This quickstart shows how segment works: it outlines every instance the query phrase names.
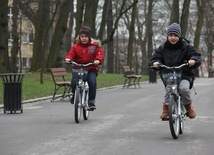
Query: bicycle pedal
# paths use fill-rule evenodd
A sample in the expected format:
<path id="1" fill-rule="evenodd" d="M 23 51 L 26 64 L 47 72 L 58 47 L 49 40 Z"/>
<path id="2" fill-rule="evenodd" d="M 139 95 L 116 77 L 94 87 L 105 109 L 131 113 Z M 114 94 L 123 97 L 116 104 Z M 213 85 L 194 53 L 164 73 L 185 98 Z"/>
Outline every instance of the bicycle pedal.
<path id="1" fill-rule="evenodd" d="M 167 118 L 162 118 L 162 121 L 169 121 L 169 120 L 168 116 Z"/>
<path id="2" fill-rule="evenodd" d="M 189 117 L 189 116 L 187 111 L 184 115 L 187 117 Z"/>

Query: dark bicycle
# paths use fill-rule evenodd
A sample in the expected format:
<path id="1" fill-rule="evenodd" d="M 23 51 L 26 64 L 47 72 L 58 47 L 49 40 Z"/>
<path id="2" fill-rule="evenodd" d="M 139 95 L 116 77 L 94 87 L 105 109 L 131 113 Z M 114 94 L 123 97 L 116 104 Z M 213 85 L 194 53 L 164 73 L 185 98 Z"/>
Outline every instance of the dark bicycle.
<path id="1" fill-rule="evenodd" d="M 77 81 L 74 97 L 74 112 L 75 122 L 78 123 L 79 123 L 81 116 L 81 111 L 83 111 L 83 116 L 84 120 L 88 120 L 89 116 L 88 97 L 89 99 L 89 87 L 87 81 L 86 82 L 88 71 L 88 70 L 84 68 L 91 65 L 95 65 L 94 64 L 93 62 L 85 64 L 79 64 L 73 61 L 70 61 L 69 63 L 80 67 L 77 69 L 72 69 L 72 73 L 73 71 L 76 77 L 77 75 L 78 79 L 78 83 Z"/>

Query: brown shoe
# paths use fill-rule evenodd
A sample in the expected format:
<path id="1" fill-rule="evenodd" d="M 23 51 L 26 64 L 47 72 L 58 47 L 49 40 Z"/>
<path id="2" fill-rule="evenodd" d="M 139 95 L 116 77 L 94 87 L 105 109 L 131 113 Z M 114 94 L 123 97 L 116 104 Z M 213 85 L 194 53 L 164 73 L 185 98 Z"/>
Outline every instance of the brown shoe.
<path id="1" fill-rule="evenodd" d="M 185 107 L 188 113 L 189 118 L 192 119 L 196 117 L 196 113 L 192 105 L 192 103 L 188 104 L 190 105 L 185 105 Z"/>
<path id="2" fill-rule="evenodd" d="M 162 119 L 166 119 L 168 116 L 168 105 L 164 104 L 163 105 L 163 111 L 160 117 Z"/>

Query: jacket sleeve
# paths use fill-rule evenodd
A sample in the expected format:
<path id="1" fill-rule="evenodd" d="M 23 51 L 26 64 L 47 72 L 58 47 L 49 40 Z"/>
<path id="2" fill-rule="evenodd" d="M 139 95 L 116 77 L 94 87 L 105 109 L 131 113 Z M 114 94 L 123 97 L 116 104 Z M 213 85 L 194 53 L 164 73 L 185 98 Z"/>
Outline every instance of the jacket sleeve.
<path id="1" fill-rule="evenodd" d="M 96 48 L 96 56 L 94 60 L 99 60 L 101 62 L 105 61 L 104 60 L 104 54 L 103 50 L 101 46 L 100 46 Z"/>
<path id="2" fill-rule="evenodd" d="M 195 60 L 195 62 L 196 62 L 194 66 L 190 67 L 193 69 L 194 69 L 198 68 L 201 64 L 201 53 L 199 52 L 190 45 L 189 44 L 188 50 L 188 54 L 189 60 Z"/>
<path id="3" fill-rule="evenodd" d="M 101 46 L 101 41 L 99 40 L 94 40 L 93 38 L 92 42 L 93 43 L 91 44 L 96 46 L 96 55 L 94 59 L 95 60 L 99 60 L 101 62 L 105 61 L 104 60 L 104 52 Z"/>
<path id="4" fill-rule="evenodd" d="M 156 49 L 152 55 L 150 60 L 148 64 L 149 66 L 149 67 L 153 65 L 154 62 L 158 62 L 163 63 L 163 56 L 162 51 L 163 53 L 163 49 L 162 45 L 160 46 Z"/>
<path id="5" fill-rule="evenodd" d="M 65 57 L 66 58 L 70 58 L 68 59 L 74 60 L 75 57 L 76 45 L 73 45 L 73 47 L 71 47 L 70 51 L 69 51 Z"/>

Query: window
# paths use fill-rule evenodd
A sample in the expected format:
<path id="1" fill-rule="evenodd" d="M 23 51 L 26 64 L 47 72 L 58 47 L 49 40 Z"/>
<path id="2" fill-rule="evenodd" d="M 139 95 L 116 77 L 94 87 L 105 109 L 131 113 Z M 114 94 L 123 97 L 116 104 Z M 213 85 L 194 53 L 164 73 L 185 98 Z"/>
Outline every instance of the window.
<path id="1" fill-rule="evenodd" d="M 33 33 L 30 33 L 29 36 L 29 42 L 32 43 L 33 43 Z"/>
<path id="2" fill-rule="evenodd" d="M 28 41 L 28 34 L 26 33 L 22 33 L 22 43 L 27 43 Z"/>
<path id="3" fill-rule="evenodd" d="M 12 46 L 13 40 L 13 38 L 12 33 L 9 33 L 8 46 Z"/>
<path id="4" fill-rule="evenodd" d="M 12 12 L 12 7 L 9 7 L 8 12 L 8 19 L 11 20 L 12 20 L 13 15 Z"/>

